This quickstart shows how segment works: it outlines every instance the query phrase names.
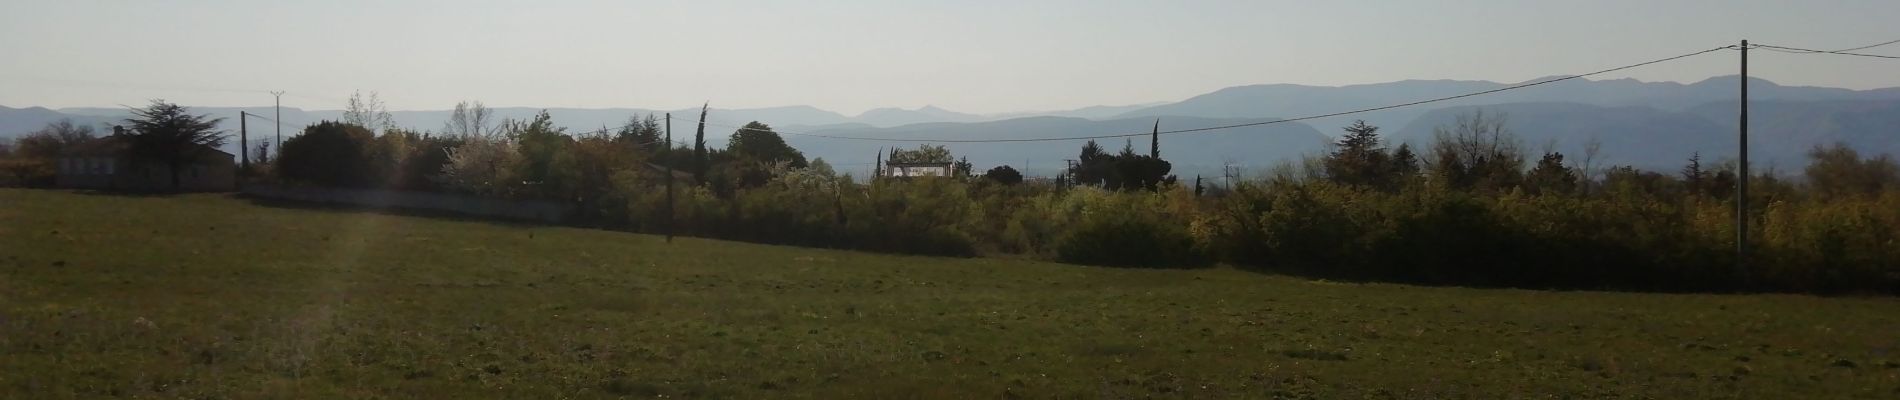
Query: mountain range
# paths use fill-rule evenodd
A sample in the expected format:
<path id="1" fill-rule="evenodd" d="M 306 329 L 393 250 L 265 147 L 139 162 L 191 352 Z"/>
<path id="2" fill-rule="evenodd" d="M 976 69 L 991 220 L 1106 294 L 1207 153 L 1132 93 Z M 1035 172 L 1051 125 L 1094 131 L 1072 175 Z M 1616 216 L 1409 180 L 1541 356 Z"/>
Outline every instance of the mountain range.
<path id="1" fill-rule="evenodd" d="M 1738 77 L 1722 76 L 1691 83 L 1572 79 L 1483 95 L 1377 111 L 1240 128 L 1167 135 L 1161 141 L 1163 157 L 1174 162 L 1180 174 L 1218 175 L 1227 164 L 1255 170 L 1322 151 L 1338 128 L 1360 118 L 1383 128 L 1390 143 L 1428 144 L 1434 129 L 1475 110 L 1503 116 L 1528 151 L 1556 150 L 1576 158 L 1586 142 L 1600 143 L 1599 162 L 1671 171 L 1694 152 L 1710 163 L 1735 156 Z M 845 171 L 867 172 L 880 149 L 912 143 L 820 138 L 824 136 L 865 138 L 969 140 L 1073 137 L 1146 132 L 1159 119 L 1163 130 L 1192 129 L 1328 114 L 1499 89 L 1550 78 L 1517 83 L 1445 80 L 1416 80 L 1335 87 L 1282 84 L 1229 87 L 1175 102 L 987 115 L 963 113 L 936 107 L 874 109 L 852 116 L 808 106 L 712 110 L 708 118 L 708 144 L 721 147 L 732 127 L 754 120 L 771 124 L 810 157 L 823 157 Z M 1762 79 L 1750 79 L 1751 159 L 1789 171 L 1804 166 L 1803 152 L 1815 145 L 1840 142 L 1867 153 L 1900 154 L 1900 87 L 1865 90 L 1781 85 Z M 1081 143 L 1072 141 L 948 144 L 951 149 L 981 167 L 1006 164 L 1028 169 L 1031 174 L 1050 174 L 1076 155 Z M 105 125 L 124 119 L 128 112 L 119 108 L 0 108 L 0 138 L 22 134 L 63 118 L 84 124 Z M 603 109 L 547 108 L 556 122 L 574 132 L 617 126 L 637 115 L 672 113 L 678 125 L 691 127 L 699 110 Z M 441 127 L 450 110 L 392 111 L 396 125 L 425 130 Z M 341 111 L 285 108 L 281 117 L 287 134 L 311 122 L 340 119 Z M 274 108 L 266 107 L 194 107 L 194 111 L 227 118 L 222 127 L 235 133 L 239 110 L 270 118 Z M 526 119 L 542 109 L 523 107 L 494 108 L 499 119 Z M 260 138 L 275 134 L 270 122 L 252 118 L 249 129 Z M 1132 139 L 1137 152 L 1147 151 L 1146 137 Z M 1122 139 L 1107 139 L 1102 146 L 1119 151 Z"/>

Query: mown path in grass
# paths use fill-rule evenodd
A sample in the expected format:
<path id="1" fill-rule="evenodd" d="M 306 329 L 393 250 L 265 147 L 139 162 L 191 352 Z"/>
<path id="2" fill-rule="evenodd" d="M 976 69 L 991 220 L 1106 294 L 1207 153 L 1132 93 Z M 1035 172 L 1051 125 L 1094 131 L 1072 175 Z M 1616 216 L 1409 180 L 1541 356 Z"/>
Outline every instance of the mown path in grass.
<path id="1" fill-rule="evenodd" d="M 0 398 L 196 397 L 506 398 L 617 397 L 990 398 L 994 397 L 1437 398 L 1617 397 L 1642 398 L 1900 398 L 1900 302 L 1890 298 L 1826 298 L 1786 295 L 1689 295 L 1465 289 L 1319 282 L 1219 269 L 1190 271 L 1119 270 L 1011 260 L 907 257 L 682 238 L 669 245 L 657 236 L 332 210 L 265 207 L 221 195 L 131 197 L 0 189 Z"/>

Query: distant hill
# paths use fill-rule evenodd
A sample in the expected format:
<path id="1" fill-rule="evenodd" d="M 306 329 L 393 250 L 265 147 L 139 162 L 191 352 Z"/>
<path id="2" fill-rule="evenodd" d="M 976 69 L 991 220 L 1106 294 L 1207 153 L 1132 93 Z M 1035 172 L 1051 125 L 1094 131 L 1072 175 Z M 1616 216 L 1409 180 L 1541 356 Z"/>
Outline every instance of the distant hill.
<path id="1" fill-rule="evenodd" d="M 1224 118 L 1270 115 L 1286 118 L 1376 107 L 1502 88 L 1516 84 L 1483 81 L 1412 80 L 1386 83 L 1331 87 L 1281 84 L 1231 87 L 1173 103 L 1129 111 L 1118 117 L 1170 116 L 1194 116 Z M 1348 125 L 1353 119 L 1364 119 L 1375 125 L 1390 127 L 1403 126 L 1429 111 L 1450 107 L 1520 103 L 1575 103 L 1608 107 L 1637 106 L 1650 107 L 1666 111 L 1680 111 L 1712 102 L 1736 100 L 1738 93 L 1737 76 L 1720 76 L 1689 84 L 1670 82 L 1644 82 L 1631 79 L 1603 80 L 1575 79 L 1491 94 L 1410 107 L 1309 121 L 1315 126 L 1334 127 Z M 1780 85 L 1759 78 L 1750 80 L 1751 100 L 1827 101 L 1836 100 L 1900 100 L 1900 88 L 1861 90 Z M 1533 82 L 1555 78 L 1548 77 L 1526 81 Z"/>
<path id="2" fill-rule="evenodd" d="M 979 115 L 956 112 L 933 106 L 926 106 L 913 110 L 906 110 L 898 108 L 882 108 L 869 110 L 853 118 L 854 122 L 881 127 L 886 127 L 935 122 L 971 122 L 982 121 L 989 118 Z"/>
<path id="3" fill-rule="evenodd" d="M 1707 163 L 1737 156 L 1738 105 L 1733 101 L 1709 103 L 1682 111 L 1666 111 L 1648 107 L 1632 106 L 1611 107 L 1573 103 L 1521 103 L 1443 108 L 1428 112 L 1386 137 L 1394 143 L 1405 142 L 1421 145 L 1431 142 L 1433 128 L 1451 124 L 1457 116 L 1481 109 L 1488 114 L 1505 116 L 1508 127 L 1522 139 L 1526 150 L 1539 153 L 1547 147 L 1563 153 L 1573 162 L 1582 156 L 1583 145 L 1593 139 L 1601 144 L 1599 162 L 1667 171 L 1680 167 L 1691 154 L 1699 152 Z M 1813 146 L 1841 142 L 1866 154 L 1900 154 L 1900 100 L 1842 100 L 1810 102 L 1790 101 L 1751 101 L 1751 165 L 1763 168 L 1771 166 L 1786 170 L 1807 165 L 1805 152 Z"/>

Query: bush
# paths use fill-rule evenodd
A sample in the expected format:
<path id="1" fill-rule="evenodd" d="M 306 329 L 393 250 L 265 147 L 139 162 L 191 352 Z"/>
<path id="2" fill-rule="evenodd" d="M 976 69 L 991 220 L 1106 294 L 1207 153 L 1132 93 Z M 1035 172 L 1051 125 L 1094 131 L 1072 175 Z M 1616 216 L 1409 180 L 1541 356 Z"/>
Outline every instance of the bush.
<path id="1" fill-rule="evenodd" d="M 1121 267 L 1166 268 L 1187 268 L 1208 266 L 1211 260 L 1189 232 L 1187 222 L 1169 216 L 1162 205 L 1165 195 L 1143 193 L 1133 194 L 1117 194 L 1092 191 L 1081 196 L 1091 196 L 1094 204 L 1084 204 L 1080 220 L 1070 220 L 1073 228 L 1061 236 L 1056 245 L 1057 260 L 1069 263 Z"/>
<path id="2" fill-rule="evenodd" d="M 370 148 L 375 135 L 364 128 L 349 124 L 326 121 L 306 128 L 302 134 L 285 141 L 275 165 L 277 172 L 284 180 L 329 186 L 350 187 L 367 187 L 379 185 L 382 179 L 372 162 Z"/>

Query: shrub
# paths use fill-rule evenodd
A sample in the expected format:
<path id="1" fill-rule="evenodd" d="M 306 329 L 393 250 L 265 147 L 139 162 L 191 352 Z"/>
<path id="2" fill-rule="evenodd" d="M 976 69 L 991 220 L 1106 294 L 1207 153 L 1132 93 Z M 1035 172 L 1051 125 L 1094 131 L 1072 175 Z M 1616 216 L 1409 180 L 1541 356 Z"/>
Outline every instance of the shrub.
<path id="1" fill-rule="evenodd" d="M 352 187 L 366 187 L 378 184 L 381 180 L 372 164 L 369 148 L 375 136 L 369 131 L 356 125 L 326 121 L 306 128 L 302 134 L 285 141 L 275 165 L 277 173 L 285 180 L 329 186 Z"/>
<path id="2" fill-rule="evenodd" d="M 1095 192 L 1084 195 L 1093 197 L 1094 204 L 1084 204 L 1080 220 L 1069 220 L 1073 228 L 1061 236 L 1056 245 L 1057 259 L 1063 262 L 1079 264 L 1121 267 L 1164 268 L 1182 268 L 1201 267 L 1211 264 L 1211 260 L 1189 232 L 1185 221 L 1169 217 L 1160 211 L 1165 195 L 1147 194 L 1116 194 Z"/>

